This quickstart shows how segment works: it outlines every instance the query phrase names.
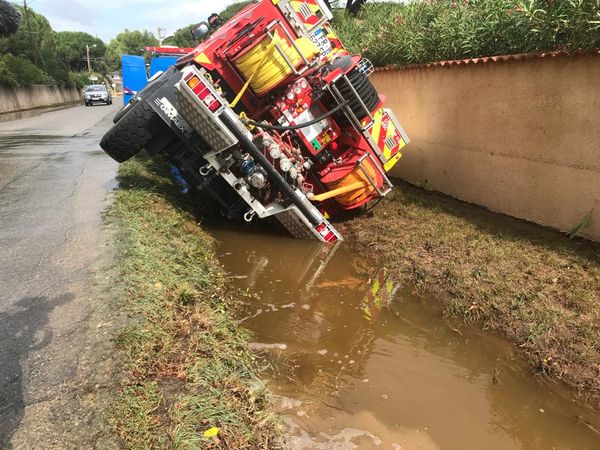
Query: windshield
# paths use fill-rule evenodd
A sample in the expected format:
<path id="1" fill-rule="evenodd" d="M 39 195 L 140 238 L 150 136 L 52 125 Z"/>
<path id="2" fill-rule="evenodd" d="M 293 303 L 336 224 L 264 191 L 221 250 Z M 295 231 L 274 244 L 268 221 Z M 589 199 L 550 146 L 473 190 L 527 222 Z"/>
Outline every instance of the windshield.
<path id="1" fill-rule="evenodd" d="M 86 88 L 86 92 L 95 92 L 106 91 L 106 87 L 104 86 L 88 86 L 90 87 Z"/>

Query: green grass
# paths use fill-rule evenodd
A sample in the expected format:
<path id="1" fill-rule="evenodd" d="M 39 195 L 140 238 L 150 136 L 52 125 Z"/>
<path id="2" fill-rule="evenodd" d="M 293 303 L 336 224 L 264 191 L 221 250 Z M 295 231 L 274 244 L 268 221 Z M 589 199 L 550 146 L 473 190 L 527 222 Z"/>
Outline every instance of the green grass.
<path id="1" fill-rule="evenodd" d="M 570 239 L 565 235 L 489 212 L 436 193 L 400 183 L 392 197 L 384 201 L 368 215 L 352 219 L 339 226 L 347 239 L 355 241 L 360 250 L 373 255 L 395 272 L 398 278 L 420 294 L 441 300 L 445 314 L 459 317 L 505 336 L 519 345 L 529 358 L 535 369 L 576 388 L 581 397 L 597 405 L 600 400 L 600 245 L 583 239 Z"/>
<path id="2" fill-rule="evenodd" d="M 115 341 L 125 354 L 127 375 L 114 411 L 114 424 L 126 448 L 150 448 L 271 448 L 279 432 L 277 417 L 270 410 L 265 387 L 254 375 L 254 358 L 247 348 L 247 334 L 237 327 L 232 317 L 236 301 L 235 294 L 226 289 L 221 269 L 214 256 L 212 240 L 198 225 L 183 198 L 164 175 L 156 172 L 147 161 L 134 160 L 120 166 L 118 178 L 121 186 L 116 192 L 110 218 L 119 224 L 122 238 L 119 253 L 121 280 L 126 292 L 121 305 L 132 317 L 132 324 L 123 330 Z M 213 427 L 220 429 L 216 438 L 203 437 L 204 431 Z"/>

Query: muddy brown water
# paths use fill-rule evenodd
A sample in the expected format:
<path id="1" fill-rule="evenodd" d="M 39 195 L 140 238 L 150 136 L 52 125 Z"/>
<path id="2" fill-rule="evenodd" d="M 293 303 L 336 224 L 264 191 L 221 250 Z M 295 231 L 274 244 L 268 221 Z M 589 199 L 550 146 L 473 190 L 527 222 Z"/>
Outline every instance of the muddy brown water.
<path id="1" fill-rule="evenodd" d="M 513 345 L 474 329 L 445 320 L 433 300 L 416 298 L 391 278 L 385 267 L 378 267 L 353 250 L 346 243 L 334 248 L 315 243 L 221 228 L 212 232 L 218 241 L 218 253 L 232 283 L 254 295 L 247 300 L 240 322 L 254 333 L 254 348 L 265 353 L 263 374 L 287 425 L 286 447 L 296 449 L 382 449 L 600 449 L 600 444 L 600 416 L 573 403 L 564 388 L 532 374 Z"/>

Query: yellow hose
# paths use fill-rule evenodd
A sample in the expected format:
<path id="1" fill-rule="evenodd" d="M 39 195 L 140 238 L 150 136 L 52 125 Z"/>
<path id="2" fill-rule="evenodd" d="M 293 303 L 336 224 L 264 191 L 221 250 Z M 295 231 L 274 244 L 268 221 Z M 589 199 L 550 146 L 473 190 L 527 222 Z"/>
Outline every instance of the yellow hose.
<path id="1" fill-rule="evenodd" d="M 357 167 L 343 178 L 335 182 L 327 183 L 327 187 L 331 190 L 328 192 L 338 192 L 335 196 L 335 201 L 344 207 L 349 209 L 372 195 L 375 190 L 374 186 L 370 183 L 363 170 L 365 170 L 371 179 L 377 183 L 378 178 L 376 169 L 370 159 L 365 159 L 362 164 L 362 169 Z"/>
<path id="2" fill-rule="evenodd" d="M 266 35 L 259 43 L 234 60 L 235 65 L 247 81 L 247 83 L 257 95 L 261 96 L 267 93 L 290 75 L 293 71 L 279 51 L 273 49 L 277 45 L 295 68 L 300 66 L 302 59 L 300 55 L 276 29 L 272 34 L 272 40 Z M 304 56 L 310 61 L 319 51 L 314 44 L 307 39 L 302 38 L 295 41 Z"/>
<path id="3" fill-rule="evenodd" d="M 258 70 L 264 63 L 269 56 L 271 51 L 275 48 L 276 41 L 271 42 L 266 50 L 262 59 L 256 66 L 256 68 L 247 80 L 247 81 L 239 92 L 235 99 L 231 102 L 230 107 L 234 108 L 240 100 L 247 89 L 251 84 L 255 76 L 258 72 Z"/>
<path id="4" fill-rule="evenodd" d="M 340 196 L 349 192 L 364 188 L 368 185 L 368 182 L 358 181 L 351 184 L 343 186 L 338 188 L 321 194 L 313 195 L 308 196 L 309 200 L 319 202 L 327 200 L 334 197 Z"/>

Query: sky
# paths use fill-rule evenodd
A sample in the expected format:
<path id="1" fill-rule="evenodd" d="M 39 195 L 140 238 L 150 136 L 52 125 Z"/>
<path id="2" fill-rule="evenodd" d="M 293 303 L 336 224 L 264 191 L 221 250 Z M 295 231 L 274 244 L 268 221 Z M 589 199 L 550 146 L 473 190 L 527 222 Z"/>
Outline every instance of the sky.
<path id="1" fill-rule="evenodd" d="M 212 12 L 221 12 L 226 6 L 240 0 L 181 0 L 177 2 L 172 2 L 168 0 L 100 0 L 94 3 L 87 0 L 27 0 L 28 6 L 35 11 L 44 15 L 49 21 L 55 31 L 83 31 L 98 37 L 107 42 L 126 28 L 130 29 L 148 30 L 156 34 L 158 26 L 164 30 L 164 36 L 171 36 L 178 28 L 205 20 Z"/>
<path id="2" fill-rule="evenodd" d="M 55 31 L 83 31 L 98 37 L 107 42 L 126 28 L 131 29 L 148 30 L 156 34 L 158 26 L 165 30 L 165 36 L 169 36 L 177 29 L 187 25 L 205 20 L 211 13 L 220 11 L 236 0 L 181 0 L 177 2 L 172 2 L 168 0 L 101 0 L 97 2 L 91 2 L 87 0 L 27 0 L 28 6 L 35 11 L 44 15 L 49 21 Z"/>

